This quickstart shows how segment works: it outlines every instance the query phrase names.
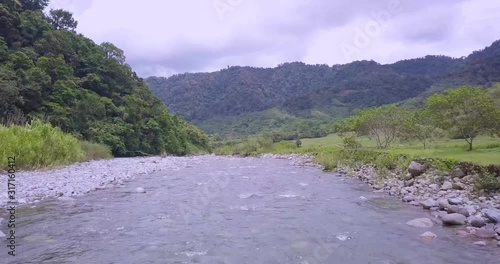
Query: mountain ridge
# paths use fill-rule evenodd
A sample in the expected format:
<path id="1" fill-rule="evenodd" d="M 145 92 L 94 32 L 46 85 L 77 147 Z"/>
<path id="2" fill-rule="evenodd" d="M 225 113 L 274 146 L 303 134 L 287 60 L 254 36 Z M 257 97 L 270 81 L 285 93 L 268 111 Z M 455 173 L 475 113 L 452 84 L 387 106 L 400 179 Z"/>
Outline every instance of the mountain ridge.
<path id="1" fill-rule="evenodd" d="M 338 111 L 339 106 L 352 110 L 367 107 L 399 102 L 418 97 L 424 97 L 437 91 L 464 85 L 487 86 L 500 81 L 500 41 L 495 41 L 492 45 L 472 53 L 465 57 L 457 58 L 440 55 L 430 55 L 419 58 L 402 60 L 391 64 L 381 64 L 374 61 L 357 61 L 346 64 L 329 66 L 324 64 L 309 65 L 302 62 L 283 63 L 273 68 L 265 68 L 245 66 L 234 66 L 208 73 L 189 73 L 179 74 L 169 77 L 150 77 L 145 79 L 151 89 L 165 104 L 169 110 L 196 124 L 207 124 L 209 120 L 260 112 L 275 108 L 298 117 L 308 118 L 311 111 L 318 110 L 333 117 L 345 117 L 345 111 Z"/>

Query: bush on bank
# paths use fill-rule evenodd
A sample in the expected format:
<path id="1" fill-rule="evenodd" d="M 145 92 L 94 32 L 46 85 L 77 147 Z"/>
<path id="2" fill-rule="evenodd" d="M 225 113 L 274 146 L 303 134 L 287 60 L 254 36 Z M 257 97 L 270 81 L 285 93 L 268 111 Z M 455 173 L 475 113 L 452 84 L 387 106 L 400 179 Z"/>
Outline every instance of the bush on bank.
<path id="1" fill-rule="evenodd" d="M 7 167 L 8 157 L 16 156 L 16 167 L 32 169 L 38 168 L 59 166 L 81 161 L 106 158 L 111 157 L 110 150 L 108 147 L 95 143 L 80 141 L 75 137 L 69 134 L 64 133 L 58 128 L 42 122 L 39 120 L 35 120 L 25 126 L 7 126 L 0 125 L 0 161 L 4 164 L 0 167 Z"/>

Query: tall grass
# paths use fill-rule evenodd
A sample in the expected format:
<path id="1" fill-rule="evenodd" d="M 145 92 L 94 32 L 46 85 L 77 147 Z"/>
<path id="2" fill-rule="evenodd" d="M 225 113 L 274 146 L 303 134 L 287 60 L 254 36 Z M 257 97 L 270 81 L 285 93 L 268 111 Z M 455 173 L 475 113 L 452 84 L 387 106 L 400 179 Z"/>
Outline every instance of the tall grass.
<path id="1" fill-rule="evenodd" d="M 0 161 L 6 166 L 8 157 L 16 156 L 16 166 L 19 168 L 25 168 L 32 169 L 46 167 L 52 167 L 70 164 L 71 163 L 91 159 L 102 158 L 106 158 L 111 156 L 108 148 L 104 146 L 93 143 L 80 141 L 73 136 L 63 132 L 58 128 L 42 122 L 39 120 L 35 120 L 25 126 L 7 126 L 0 125 Z"/>

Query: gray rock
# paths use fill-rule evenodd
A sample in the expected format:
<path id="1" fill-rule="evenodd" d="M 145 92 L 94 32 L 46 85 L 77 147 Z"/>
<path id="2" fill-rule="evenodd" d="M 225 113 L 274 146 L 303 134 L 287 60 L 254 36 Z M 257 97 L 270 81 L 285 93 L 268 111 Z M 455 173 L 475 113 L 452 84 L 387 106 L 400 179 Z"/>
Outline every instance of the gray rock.
<path id="1" fill-rule="evenodd" d="M 0 238 L 5 238 L 6 236 L 0 229 Z"/>
<path id="2" fill-rule="evenodd" d="M 450 214 L 448 214 L 442 217 L 443 224 L 450 225 L 464 225 L 466 221 L 466 217 L 460 214 L 454 213 Z"/>
<path id="3" fill-rule="evenodd" d="M 475 233 L 476 236 L 481 238 L 490 239 L 496 238 L 496 232 L 491 228 L 483 227 L 478 229 L 477 229 Z"/>
<path id="4" fill-rule="evenodd" d="M 465 177 L 466 175 L 460 168 L 456 168 L 450 172 L 450 174 L 452 177 L 461 178 Z"/>
<path id="5" fill-rule="evenodd" d="M 473 245 L 480 246 L 486 246 L 486 243 L 483 241 L 476 241 L 478 242 L 474 242 Z"/>
<path id="6" fill-rule="evenodd" d="M 446 209 L 446 211 L 450 214 L 455 213 L 459 213 L 461 209 L 461 208 L 455 205 L 449 205 Z"/>
<path id="7" fill-rule="evenodd" d="M 429 187 L 430 188 L 434 190 L 438 189 L 440 187 L 436 184 L 430 184 Z"/>
<path id="8" fill-rule="evenodd" d="M 467 217 L 474 215 L 477 212 L 476 209 L 472 206 L 469 205 L 464 207 L 459 210 L 459 213 Z"/>
<path id="9" fill-rule="evenodd" d="M 452 185 L 452 189 L 455 190 L 462 190 L 464 189 L 464 185 L 461 183 L 453 183 Z"/>
<path id="10" fill-rule="evenodd" d="M 484 212 L 484 215 L 494 223 L 500 223 L 500 210 L 492 208 L 488 209 L 487 208 Z"/>
<path id="11" fill-rule="evenodd" d="M 423 208 L 428 210 L 432 208 L 433 207 L 439 207 L 439 203 L 433 199 L 429 199 L 425 200 L 425 201 L 421 203 L 423 207 Z"/>
<path id="12" fill-rule="evenodd" d="M 460 198 L 448 198 L 448 203 L 451 205 L 462 205 L 464 203 L 462 199 Z"/>
<path id="13" fill-rule="evenodd" d="M 412 177 L 416 177 L 422 174 L 425 170 L 425 166 L 417 162 L 413 161 L 409 164 L 408 171 L 410 173 Z"/>
<path id="14" fill-rule="evenodd" d="M 447 181 L 445 181 L 441 187 L 441 190 L 449 190 L 453 188 L 453 186 L 451 182 Z"/>
<path id="15" fill-rule="evenodd" d="M 415 201 L 415 197 L 411 195 L 408 195 L 404 196 L 402 200 L 405 202 L 410 202 Z"/>
<path id="16" fill-rule="evenodd" d="M 433 223 L 430 219 L 426 218 L 418 218 L 420 219 L 415 219 L 407 222 L 406 224 L 413 227 L 424 228 L 428 228 L 433 227 Z"/>
<path id="17" fill-rule="evenodd" d="M 415 206 L 420 206 L 421 204 L 421 203 L 417 201 L 413 201 L 407 204 Z"/>
<path id="18" fill-rule="evenodd" d="M 425 238 L 437 238 L 437 235 L 429 231 L 426 232 L 420 235 L 420 237 Z"/>
<path id="19" fill-rule="evenodd" d="M 438 199 L 437 201 L 439 204 L 440 209 L 442 209 L 442 210 L 447 208 L 450 205 L 447 199 L 443 198 Z"/>
<path id="20" fill-rule="evenodd" d="M 139 188 L 136 188 L 135 192 L 140 193 L 146 193 L 145 189 L 141 187 L 137 187 Z"/>
<path id="21" fill-rule="evenodd" d="M 486 225 L 485 220 L 482 218 L 476 217 L 472 217 L 469 221 L 470 225 L 474 227 L 480 228 Z"/>

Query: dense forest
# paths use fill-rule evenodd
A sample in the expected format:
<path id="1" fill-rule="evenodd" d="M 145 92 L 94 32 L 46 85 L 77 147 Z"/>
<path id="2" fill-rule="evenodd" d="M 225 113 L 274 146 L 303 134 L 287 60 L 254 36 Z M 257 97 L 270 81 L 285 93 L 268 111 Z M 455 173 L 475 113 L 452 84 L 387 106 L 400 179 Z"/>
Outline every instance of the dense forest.
<path id="1" fill-rule="evenodd" d="M 467 57 L 457 58 L 442 56 L 428 56 L 421 58 L 405 60 L 390 64 L 383 65 L 373 61 L 358 61 L 343 65 L 308 65 L 300 62 L 284 63 L 275 68 L 231 67 L 210 73 L 190 73 L 174 75 L 168 78 L 152 77 L 146 79 L 152 90 L 165 104 L 173 112 L 199 125 L 209 133 L 228 134 L 254 134 L 250 128 L 255 124 L 269 123 L 263 130 L 283 129 L 273 118 L 281 119 L 285 116 L 295 122 L 323 120 L 325 115 L 331 118 L 347 116 L 353 110 L 399 102 L 415 98 L 405 103 L 416 104 L 423 103 L 428 95 L 450 88 L 466 85 L 487 86 L 500 81 L 500 41 L 496 41 L 490 47 L 473 53 Z M 247 124 L 234 121 L 239 119 L 246 119 Z M 309 135 L 312 131 L 306 131 L 305 136 Z M 277 112 L 281 113 L 276 117 Z"/>
<path id="2" fill-rule="evenodd" d="M 109 145 L 115 156 L 131 156 L 143 153 L 151 154 L 168 153 L 179 154 L 208 149 L 208 139 L 202 131 L 190 125 L 183 119 L 168 113 L 164 105 L 149 89 L 143 79 L 139 78 L 126 62 L 124 52 L 112 44 L 107 42 L 99 45 L 75 31 L 77 24 L 71 13 L 63 10 L 54 10 L 44 13 L 49 0 L 3 0 L 0 4 L 0 118 L 3 124 L 23 124 L 34 118 L 44 120 L 81 139 Z"/>

